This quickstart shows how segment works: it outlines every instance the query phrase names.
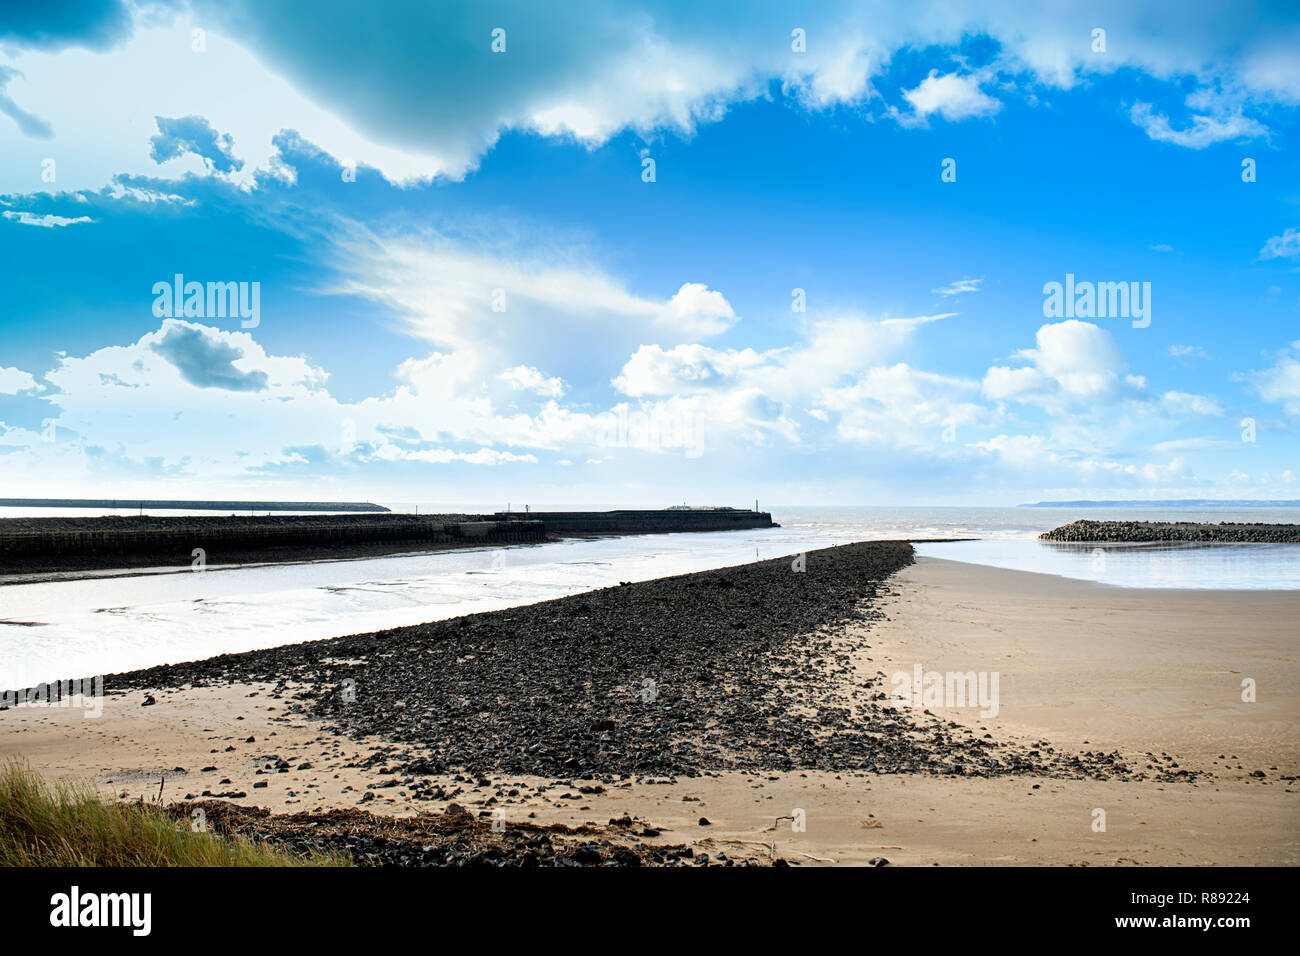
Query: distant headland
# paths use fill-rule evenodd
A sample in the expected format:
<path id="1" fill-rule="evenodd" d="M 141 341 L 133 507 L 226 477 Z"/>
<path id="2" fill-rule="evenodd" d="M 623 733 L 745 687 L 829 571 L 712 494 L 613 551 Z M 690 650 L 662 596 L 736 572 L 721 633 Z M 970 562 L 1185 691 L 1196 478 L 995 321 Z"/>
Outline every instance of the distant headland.
<path id="1" fill-rule="evenodd" d="M 1152 499 L 1148 500 L 1077 500 L 1043 501 L 1020 505 L 1016 507 L 1033 508 L 1094 507 L 1188 507 L 1211 508 L 1293 508 L 1300 507 L 1300 499 L 1273 500 L 1265 499 Z"/>

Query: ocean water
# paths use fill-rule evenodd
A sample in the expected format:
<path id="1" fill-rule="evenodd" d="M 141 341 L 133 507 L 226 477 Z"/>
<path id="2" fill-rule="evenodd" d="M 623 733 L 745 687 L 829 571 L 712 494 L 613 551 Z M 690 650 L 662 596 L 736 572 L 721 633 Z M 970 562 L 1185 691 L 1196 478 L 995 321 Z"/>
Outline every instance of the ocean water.
<path id="1" fill-rule="evenodd" d="M 1300 588 L 1300 545 L 1108 546 L 1103 548 L 1038 542 L 1037 533 L 1078 518 L 1300 523 L 1300 509 L 1193 510 L 969 508 L 771 508 L 780 528 L 724 532 L 634 536 L 300 564 L 159 573 L 0 586 L 0 688 L 10 688 L 423 622 L 524 604 L 616 584 L 745 563 L 859 540 L 969 538 L 981 540 L 918 544 L 919 554 L 1095 581 L 1118 587 L 1201 588 Z M 425 513 L 451 509 L 427 505 Z"/>

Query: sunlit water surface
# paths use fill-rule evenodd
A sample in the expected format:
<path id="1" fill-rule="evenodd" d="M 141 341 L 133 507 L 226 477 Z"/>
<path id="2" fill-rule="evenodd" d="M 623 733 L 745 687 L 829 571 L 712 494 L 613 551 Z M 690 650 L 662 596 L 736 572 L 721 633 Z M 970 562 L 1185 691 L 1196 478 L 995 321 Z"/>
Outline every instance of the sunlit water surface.
<path id="1" fill-rule="evenodd" d="M 917 545 L 918 554 L 1014 569 L 1054 574 L 1124 587 L 1261 589 L 1300 588 L 1300 545 L 1248 545 L 1104 547 L 1043 543 L 1034 538 L 1039 532 L 1081 517 L 1166 520 L 1300 523 L 1300 509 L 1251 509 L 1238 511 L 970 508 L 770 508 L 782 528 L 726 532 L 634 536 L 351 560 L 0 586 L 0 688 L 22 687 L 44 681 L 105 673 L 441 619 L 535 602 L 616 584 L 745 563 L 853 541 L 889 538 L 978 538 L 982 540 Z"/>

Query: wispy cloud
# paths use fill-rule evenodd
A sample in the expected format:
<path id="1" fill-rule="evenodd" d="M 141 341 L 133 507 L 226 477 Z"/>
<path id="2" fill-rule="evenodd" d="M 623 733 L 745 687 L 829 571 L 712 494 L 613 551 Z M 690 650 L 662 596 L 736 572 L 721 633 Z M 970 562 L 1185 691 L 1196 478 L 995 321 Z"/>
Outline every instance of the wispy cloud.
<path id="1" fill-rule="evenodd" d="M 84 216 L 72 218 L 51 214 L 37 214 L 25 211 L 5 211 L 3 215 L 5 219 L 21 224 L 47 228 L 64 227 L 75 224 L 81 224 L 92 223 L 94 220 L 88 216 Z"/>
<path id="2" fill-rule="evenodd" d="M 979 291 L 983 278 L 972 278 L 961 279 L 940 288 L 932 289 L 930 293 L 945 296 L 952 296 Z"/>
<path id="3" fill-rule="evenodd" d="M 1220 142 L 1255 139 L 1269 136 L 1269 130 L 1261 123 L 1238 112 L 1219 116 L 1199 115 L 1190 116 L 1190 125 L 1176 130 L 1167 116 L 1156 112 L 1151 104 L 1137 100 L 1130 109 L 1130 117 L 1152 140 L 1169 143 L 1191 149 L 1201 149 Z"/>
<path id="4" fill-rule="evenodd" d="M 1300 255 L 1300 229 L 1294 228 L 1288 228 L 1280 235 L 1269 238 L 1259 252 L 1259 259 L 1266 260 L 1280 258 L 1295 258 Z"/>

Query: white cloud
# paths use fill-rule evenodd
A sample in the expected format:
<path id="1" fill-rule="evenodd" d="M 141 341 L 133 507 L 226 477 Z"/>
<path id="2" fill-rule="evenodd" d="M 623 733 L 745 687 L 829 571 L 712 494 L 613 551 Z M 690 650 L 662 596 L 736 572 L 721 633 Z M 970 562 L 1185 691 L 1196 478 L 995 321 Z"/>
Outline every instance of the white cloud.
<path id="1" fill-rule="evenodd" d="M 1209 357 L 1208 353 L 1203 346 L 1196 345 L 1174 344 L 1169 346 L 1168 353 L 1175 358 L 1192 358 L 1205 359 Z"/>
<path id="2" fill-rule="evenodd" d="M 974 443 L 972 447 L 986 452 L 1004 467 L 1014 470 L 1029 487 L 1123 488 L 1128 487 L 1160 488 L 1192 477 L 1184 459 L 1175 457 L 1166 462 L 1126 463 L 1100 455 L 1084 454 L 1058 447 L 1054 442 L 1040 435 L 1002 435 Z"/>
<path id="3" fill-rule="evenodd" d="M 732 308 L 720 292 L 710 290 L 703 283 L 685 283 L 669 301 L 667 308 L 671 323 L 688 334 L 700 336 L 710 336 L 719 334 L 734 324 L 736 317 Z"/>
<path id="4" fill-rule="evenodd" d="M 1002 103 L 980 90 L 981 77 L 973 74 L 961 75 L 954 73 L 940 75 L 937 70 L 932 70 L 919 86 L 902 94 L 922 120 L 937 112 L 944 119 L 955 122 L 970 118 L 991 115 L 1001 109 Z"/>
<path id="5" fill-rule="evenodd" d="M 1278 258 L 1295 258 L 1300 255 L 1300 229 L 1292 228 L 1287 228 L 1282 235 L 1269 238 L 1259 252 L 1259 259 L 1264 260 Z"/>
<path id="6" fill-rule="evenodd" d="M 1051 387 L 1052 379 L 1032 365 L 1013 369 L 1002 365 L 988 368 L 983 383 L 983 393 L 992 400 L 1002 400 L 1010 398 L 1018 398 L 1045 391 Z"/>
<path id="7" fill-rule="evenodd" d="M 406 460 L 438 464 L 456 461 L 466 462 L 471 464 L 493 466 L 516 462 L 536 464 L 538 460 L 533 454 L 519 454 L 487 448 L 481 448 L 471 453 L 456 452 L 446 449 L 429 449 L 409 452 L 404 456 Z"/>
<path id="8" fill-rule="evenodd" d="M 506 3 L 499 14 L 509 24 L 507 53 L 489 52 L 490 23 L 472 3 L 415 5 L 401 15 L 404 36 L 393 37 L 391 12 L 380 6 L 351 8 L 347 16 L 321 17 L 309 6 L 196 0 L 172 21 L 161 7 L 139 14 L 135 35 L 114 50 L 19 51 L 6 93 L 30 116 L 53 129 L 53 141 L 24 136 L 9 145 L 0 191 L 26 188 L 43 155 L 61 156 L 60 186 L 99 187 L 115 172 L 147 173 L 153 167 L 144 154 L 155 116 L 202 115 L 233 138 L 247 164 L 241 182 L 271 160 L 270 136 L 289 127 L 334 155 L 364 162 L 396 180 L 443 175 L 461 177 L 510 129 L 598 145 L 629 128 L 648 137 L 663 129 L 690 135 L 699 124 L 718 120 L 732 104 L 764 97 L 775 80 L 792 100 L 811 110 L 848 105 L 870 111 L 884 102 L 875 84 L 900 50 L 959 46 L 965 36 L 989 34 L 1001 47 L 997 60 L 985 69 L 1004 88 L 1070 88 L 1091 77 L 1130 68 L 1161 81 L 1196 82 L 1191 125 L 1181 131 L 1143 105 L 1136 116 L 1153 136 L 1195 147 L 1264 130 L 1243 108 L 1300 102 L 1295 17 L 1249 17 L 1219 5 L 1189 5 L 1172 0 L 1139 6 L 1116 0 L 1069 8 L 976 0 L 956 5 L 944 0 L 856 0 L 810 8 L 797 19 L 808 37 L 806 53 L 790 52 L 791 15 L 777 8 L 732 9 L 649 1 L 617 6 L 582 0 L 554 9 L 529 3 Z M 999 102 L 978 88 L 981 74 L 935 73 L 880 113 L 958 119 L 995 112 Z M 1093 54 L 1087 40 L 1096 24 L 1105 23 L 1112 39 L 1106 55 Z M 202 171 L 201 160 L 190 155 L 167 163 L 167 172 Z M 207 51 L 192 51 L 190 28 L 207 29 Z M 457 89 L 455 97 L 429 97 L 428 90 Z M 422 55 L 435 37 L 439 55 Z"/>
<path id="9" fill-rule="evenodd" d="M 1270 368 L 1262 371 L 1252 372 L 1247 376 L 1256 394 L 1265 401 L 1281 405 L 1288 415 L 1300 415 L 1300 339 L 1280 353 L 1276 363 Z"/>
<path id="10" fill-rule="evenodd" d="M 395 239 L 361 233 L 341 243 L 335 263 L 347 278 L 326 292 L 363 296 L 385 306 L 402 318 L 409 333 L 442 349 L 477 352 L 489 365 L 542 367 L 565 378 L 621 361 L 640 344 L 652 340 L 674 346 L 721 333 L 738 320 L 723 295 L 699 283 L 684 283 L 670 297 L 659 299 L 634 294 L 589 259 L 552 238 L 543 248 L 505 246 L 437 236 Z M 585 343 L 581 355 L 575 353 L 572 342 Z"/>
<path id="11" fill-rule="evenodd" d="M 102 188 L 117 173 L 179 176 L 185 173 L 205 174 L 203 159 L 190 153 L 159 166 L 149 156 L 149 139 L 157 132 L 155 116 L 204 116 L 214 128 L 230 135 L 246 164 L 233 180 L 247 184 L 259 168 L 270 168 L 275 152 L 271 138 L 283 128 L 292 128 L 334 156 L 359 158 L 397 181 L 433 176 L 447 164 L 432 151 L 411 150 L 360 134 L 356 123 L 342 119 L 330 104 L 315 102 L 287 80 L 274 64 L 256 56 L 243 44 L 238 31 L 222 36 L 213 22 L 182 15 L 173 22 L 142 25 L 124 46 L 108 50 L 67 49 L 57 54 L 27 49 L 17 59 L 25 76 L 9 88 L 33 112 L 48 119 L 55 135 L 48 141 L 6 134 L 6 161 L 0 169 L 0 192 L 39 189 L 43 159 L 56 158 L 58 189 Z M 208 48 L 202 53 L 193 52 L 191 30 L 196 25 L 208 29 Z"/>
<path id="12" fill-rule="evenodd" d="M 515 389 L 529 391 L 546 397 L 557 398 L 562 396 L 565 390 L 564 382 L 558 377 L 547 377 L 538 370 L 529 366 L 521 365 L 506 369 L 498 377 Z"/>
<path id="13" fill-rule="evenodd" d="M 17 368 L 0 366 L 0 394 L 15 395 L 25 391 L 36 391 L 42 388 L 30 373 Z"/>
<path id="14" fill-rule="evenodd" d="M 51 214 L 39 215 L 26 211 L 4 211 L 4 218 L 21 224 L 48 228 L 63 227 L 75 224 L 83 224 L 95 222 L 90 217 L 86 216 L 71 218 Z"/>
<path id="15" fill-rule="evenodd" d="M 917 370 L 904 363 L 873 368 L 851 385 L 823 390 L 821 397 L 822 407 L 839 414 L 838 435 L 848 442 L 909 447 L 931 447 L 943 440 L 940 433 L 947 427 L 981 423 L 987 416 L 986 409 L 972 401 L 979 393 L 979 382 Z"/>
<path id="16" fill-rule="evenodd" d="M 1223 416 L 1224 410 L 1219 402 L 1211 397 L 1170 390 L 1165 392 L 1160 399 L 1162 410 L 1178 418 Z"/>
<path id="17" fill-rule="evenodd" d="M 984 394 L 995 400 L 1010 398 L 1058 410 L 1071 404 L 1114 400 L 1140 392 L 1144 384 L 1140 378 L 1124 375 L 1124 359 L 1111 334 L 1091 323 L 1071 319 L 1063 322 L 1041 326 L 1036 334 L 1037 348 L 1020 350 L 1016 355 L 1032 364 L 1018 369 L 1003 366 L 991 367 L 984 378 Z"/>
<path id="18" fill-rule="evenodd" d="M 642 345 L 630 359 L 612 384 L 620 391 L 632 397 L 657 396 L 690 393 L 736 385 L 739 373 L 770 361 L 773 356 L 759 354 L 751 349 L 722 351 L 695 344 L 678 346 L 666 351 L 657 345 Z"/>
<path id="19" fill-rule="evenodd" d="M 967 277 L 940 288 L 932 289 L 930 293 L 944 296 L 952 296 L 967 293 L 978 292 L 983 281 L 983 277 L 971 279 Z"/>
<path id="20" fill-rule="evenodd" d="M 1175 452 L 1198 451 L 1209 451 L 1227 449 L 1240 449 L 1240 440 L 1234 440 L 1203 438 L 1189 438 L 1159 442 L 1152 446 L 1152 450 L 1160 454 Z"/>
<path id="21" fill-rule="evenodd" d="M 1238 112 L 1217 116 L 1193 115 L 1189 126 L 1183 129 L 1175 129 L 1167 116 L 1155 112 L 1151 104 L 1139 101 L 1130 108 L 1130 117 L 1135 124 L 1142 128 L 1150 139 L 1193 149 L 1201 149 L 1220 142 L 1268 137 L 1269 131 L 1263 124 Z"/>

